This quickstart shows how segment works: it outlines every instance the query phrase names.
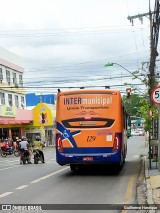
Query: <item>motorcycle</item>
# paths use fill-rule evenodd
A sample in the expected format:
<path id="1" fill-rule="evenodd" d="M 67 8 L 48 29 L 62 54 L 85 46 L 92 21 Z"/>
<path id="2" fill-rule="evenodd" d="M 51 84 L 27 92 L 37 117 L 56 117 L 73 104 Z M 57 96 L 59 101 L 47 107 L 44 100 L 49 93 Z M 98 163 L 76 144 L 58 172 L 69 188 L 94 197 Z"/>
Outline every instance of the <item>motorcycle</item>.
<path id="1" fill-rule="evenodd" d="M 13 154 L 17 157 L 19 157 L 19 151 L 13 148 L 14 147 L 4 148 L 6 147 L 1 147 L 1 155 L 2 157 L 6 157 L 8 155 L 12 155 Z"/>
<path id="2" fill-rule="evenodd" d="M 41 155 L 38 150 L 34 149 L 36 150 L 33 150 L 34 158 L 34 164 L 38 164 L 38 163 L 40 160 L 43 164 L 43 160 Z"/>
<path id="3" fill-rule="evenodd" d="M 6 147 L 1 147 L 1 155 L 2 157 L 6 157 L 8 155 L 12 155 L 13 153 L 13 148 L 12 147 L 4 148 Z"/>
<path id="4" fill-rule="evenodd" d="M 19 157 L 20 155 L 20 150 L 16 148 L 14 148 L 13 153 L 16 157 Z"/>
<path id="5" fill-rule="evenodd" d="M 29 164 L 29 154 L 27 150 L 21 150 L 21 160 L 23 164 L 26 164 L 28 162 Z"/>

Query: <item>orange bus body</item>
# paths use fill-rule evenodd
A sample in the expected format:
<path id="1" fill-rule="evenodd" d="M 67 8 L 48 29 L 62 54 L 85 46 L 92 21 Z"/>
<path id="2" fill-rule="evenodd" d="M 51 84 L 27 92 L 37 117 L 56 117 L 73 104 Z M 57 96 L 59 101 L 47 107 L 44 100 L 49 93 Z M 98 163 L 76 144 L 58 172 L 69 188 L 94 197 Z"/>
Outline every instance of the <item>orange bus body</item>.
<path id="1" fill-rule="evenodd" d="M 126 124 L 127 126 L 126 118 L 127 120 L 127 115 L 122 104 L 122 101 L 120 91 L 116 90 L 105 89 L 101 90 L 93 89 L 81 89 L 77 90 L 73 90 L 61 92 L 58 92 L 57 96 L 56 117 L 56 159 L 58 164 L 63 165 L 69 164 L 72 170 L 75 166 L 83 164 L 114 164 L 122 167 L 125 160 L 127 147 L 127 131 Z"/>

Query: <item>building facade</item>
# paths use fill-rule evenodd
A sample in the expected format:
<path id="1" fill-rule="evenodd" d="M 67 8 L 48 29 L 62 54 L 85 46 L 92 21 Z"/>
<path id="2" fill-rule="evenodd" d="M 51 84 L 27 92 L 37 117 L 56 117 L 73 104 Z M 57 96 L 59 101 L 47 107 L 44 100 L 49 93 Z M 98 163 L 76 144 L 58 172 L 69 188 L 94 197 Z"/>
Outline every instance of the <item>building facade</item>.
<path id="1" fill-rule="evenodd" d="M 55 145 L 55 118 L 56 112 L 55 105 L 51 104 L 48 104 L 41 102 L 35 106 L 32 110 L 33 114 L 33 123 L 25 126 L 24 129 L 25 135 L 26 135 L 29 140 L 30 138 L 31 144 L 35 139 L 37 134 L 38 135 L 40 136 L 42 141 L 45 142 L 46 142 L 46 146 L 51 146 Z"/>
<path id="2" fill-rule="evenodd" d="M 22 66 L 22 62 L 20 57 L 13 53 L 5 49 L 1 48 L 0 49 L 0 139 L 2 140 L 7 137 L 13 138 L 15 136 L 19 136 L 24 133 L 23 132 L 23 126 L 27 124 L 25 123 L 30 123 L 29 119 L 26 120 L 26 118 L 22 116 L 26 113 L 21 113 L 19 109 L 23 109 L 21 110 L 22 112 L 26 105 L 25 95 L 25 91 L 23 87 L 23 77 L 24 69 Z M 19 114 L 17 113 L 20 113 L 22 117 L 19 118 Z"/>
<path id="3" fill-rule="evenodd" d="M 28 94 L 28 97 L 23 86 L 23 78 L 24 70 L 22 66 L 21 59 L 20 57 L 9 51 L 2 48 L 0 48 L 0 141 L 4 142 L 4 139 L 9 138 L 14 140 L 17 136 L 21 138 L 24 134 L 32 143 L 35 139 L 36 135 L 40 135 L 42 140 L 46 142 L 46 146 L 55 145 L 55 136 L 54 132 L 55 120 L 55 116 L 54 95 L 47 95 L 39 96 L 35 94 Z M 26 98 L 28 101 L 28 106 L 35 106 L 31 109 L 27 109 L 26 104 Z"/>

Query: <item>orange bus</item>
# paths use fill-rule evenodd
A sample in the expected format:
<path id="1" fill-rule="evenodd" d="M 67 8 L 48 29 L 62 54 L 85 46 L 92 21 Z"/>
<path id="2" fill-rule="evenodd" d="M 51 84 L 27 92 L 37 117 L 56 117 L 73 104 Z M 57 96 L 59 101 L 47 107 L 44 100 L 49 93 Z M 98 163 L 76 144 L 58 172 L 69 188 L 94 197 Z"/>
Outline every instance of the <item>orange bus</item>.
<path id="1" fill-rule="evenodd" d="M 127 134 L 128 116 L 123 105 L 120 91 L 108 89 L 79 89 L 75 90 L 63 91 L 58 90 L 56 108 L 56 160 L 59 165 L 70 165 L 71 170 L 76 170 L 79 166 L 87 164 L 114 164 L 115 167 L 122 168 L 123 164 L 124 164 L 127 152 Z"/>

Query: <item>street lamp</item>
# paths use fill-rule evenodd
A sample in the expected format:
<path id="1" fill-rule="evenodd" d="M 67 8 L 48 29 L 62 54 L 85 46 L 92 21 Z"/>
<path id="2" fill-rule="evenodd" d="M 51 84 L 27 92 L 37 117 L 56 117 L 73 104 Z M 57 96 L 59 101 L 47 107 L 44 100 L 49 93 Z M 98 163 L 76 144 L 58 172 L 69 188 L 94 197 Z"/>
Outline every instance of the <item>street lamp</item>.
<path id="1" fill-rule="evenodd" d="M 127 69 L 121 65 L 117 63 L 108 63 L 104 65 L 106 67 L 111 66 L 115 65 L 114 64 L 119 66 L 125 70 L 132 75 L 135 75 Z"/>
<path id="2" fill-rule="evenodd" d="M 127 69 L 121 65 L 117 63 L 108 63 L 104 65 L 104 67 L 113 66 L 114 64 L 117 65 L 125 70 L 133 76 L 138 79 L 142 82 L 143 82 L 141 78 L 138 77 L 138 76 L 131 72 Z"/>
<path id="3" fill-rule="evenodd" d="M 106 67 L 111 66 L 115 65 L 114 64 L 119 66 L 125 70 L 132 75 L 134 74 L 121 65 L 117 63 L 109 63 L 104 65 Z M 128 99 L 130 97 L 131 89 L 130 87 L 128 92 L 128 90 L 126 90 L 127 96 Z M 121 80 L 122 78 L 122 72 L 121 74 Z M 122 91 L 122 86 L 121 89 Z M 135 78 L 135 75 L 134 76 Z"/>

